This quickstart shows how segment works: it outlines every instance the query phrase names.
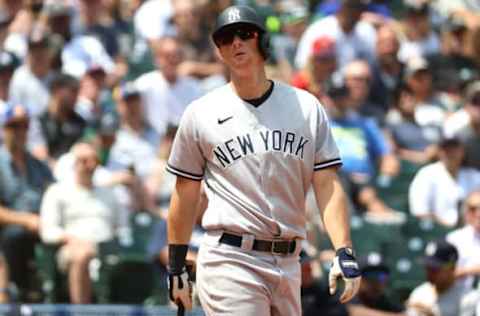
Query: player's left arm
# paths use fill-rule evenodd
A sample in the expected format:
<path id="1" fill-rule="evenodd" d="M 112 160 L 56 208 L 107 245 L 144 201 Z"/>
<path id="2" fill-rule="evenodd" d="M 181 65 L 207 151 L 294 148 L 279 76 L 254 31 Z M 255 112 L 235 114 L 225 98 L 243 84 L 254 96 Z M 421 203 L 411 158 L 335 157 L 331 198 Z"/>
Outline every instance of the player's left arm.
<path id="1" fill-rule="evenodd" d="M 186 258 L 189 244 L 192 232 L 197 216 L 197 206 L 199 202 L 200 194 L 201 182 L 178 176 L 176 181 L 176 185 L 172 195 L 167 221 L 167 233 L 169 248 L 168 254 L 169 264 L 169 289 L 170 299 L 178 305 L 190 310 L 192 307 L 191 279 L 187 270 L 187 266 Z"/>
<path id="2" fill-rule="evenodd" d="M 329 274 L 330 293 L 332 294 L 336 291 L 337 279 L 342 278 L 345 283 L 345 289 L 340 298 L 341 303 L 345 303 L 354 297 L 358 291 L 361 279 L 358 265 L 352 251 L 352 243 L 350 235 L 349 215 L 348 213 L 346 196 L 336 172 L 336 168 L 331 167 L 315 171 L 313 175 L 313 187 L 319 209 L 321 213 L 325 228 L 336 251 L 336 255 Z"/>

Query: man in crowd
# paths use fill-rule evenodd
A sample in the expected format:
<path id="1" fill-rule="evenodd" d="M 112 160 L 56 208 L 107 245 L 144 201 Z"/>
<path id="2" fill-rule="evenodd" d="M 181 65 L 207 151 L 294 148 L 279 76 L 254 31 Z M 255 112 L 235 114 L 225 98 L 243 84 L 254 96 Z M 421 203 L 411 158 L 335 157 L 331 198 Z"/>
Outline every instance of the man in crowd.
<path id="1" fill-rule="evenodd" d="M 52 185 L 45 194 L 41 207 L 40 219 L 41 223 L 41 237 L 43 242 L 60 245 L 57 257 L 58 268 L 68 273 L 70 301 L 75 304 L 83 304 L 90 303 L 92 298 L 92 291 L 89 273 L 89 263 L 96 256 L 98 243 L 110 241 L 127 229 L 127 212 L 121 208 L 111 188 L 96 186 L 93 182 L 93 176 L 99 161 L 94 147 L 86 143 L 76 144 L 73 151 L 74 157 L 74 182 L 63 181 Z"/>
<path id="2" fill-rule="evenodd" d="M 467 290 L 461 285 L 455 282 L 455 268 L 458 258 L 458 251 L 453 245 L 443 240 L 439 240 L 428 243 L 425 250 L 424 264 L 427 277 L 427 282 L 423 283 L 413 290 L 407 301 L 407 307 L 408 315 L 434 315 L 451 316 L 468 315 L 472 315 L 479 297 L 477 293 Z M 468 314 L 467 311 L 472 311 L 472 314 Z"/>
<path id="3" fill-rule="evenodd" d="M 26 294 L 26 290 L 30 288 L 29 282 L 33 279 L 29 266 L 33 258 L 34 252 L 34 246 L 38 239 L 39 227 L 39 218 L 38 214 L 42 197 L 44 192 L 53 180 L 52 174 L 46 165 L 33 157 L 26 149 L 27 134 L 30 120 L 26 109 L 19 105 L 9 103 L 1 115 L 3 130 L 3 137 L 4 143 L 0 149 L 0 223 L 2 227 L 0 234 L 0 243 L 8 264 L 12 280 L 20 290 L 20 296 Z"/>

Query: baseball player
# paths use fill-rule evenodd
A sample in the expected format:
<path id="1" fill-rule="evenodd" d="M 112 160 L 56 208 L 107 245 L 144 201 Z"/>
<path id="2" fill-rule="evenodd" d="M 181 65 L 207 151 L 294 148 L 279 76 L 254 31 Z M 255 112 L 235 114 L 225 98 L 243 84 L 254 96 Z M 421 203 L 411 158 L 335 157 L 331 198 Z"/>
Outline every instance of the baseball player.
<path id="1" fill-rule="evenodd" d="M 168 217 L 169 269 L 169 288 L 171 300 L 188 310 L 192 308 L 190 279 L 185 267 L 185 260 L 203 179 L 209 203 L 201 222 L 206 232 L 198 254 L 196 274 L 198 294 L 206 315 L 232 315 L 253 316 L 276 315 L 301 316 L 299 254 L 302 241 L 305 237 L 305 196 L 312 184 L 324 223 L 336 252 L 329 276 L 331 294 L 335 292 L 338 278 L 345 280 L 345 288 L 340 298 L 343 303 L 349 300 L 357 293 L 360 281 L 360 274 L 351 246 L 349 223 L 344 194 L 335 171 L 341 164 L 338 151 L 331 134 L 328 119 L 319 101 L 309 93 L 266 78 L 264 65 L 268 55 L 268 38 L 264 26 L 254 10 L 245 6 L 231 6 L 220 14 L 212 37 L 220 57 L 230 70 L 231 82 L 192 102 L 187 108 L 181 120 L 168 162 L 167 170 L 178 176 L 172 197 Z"/>

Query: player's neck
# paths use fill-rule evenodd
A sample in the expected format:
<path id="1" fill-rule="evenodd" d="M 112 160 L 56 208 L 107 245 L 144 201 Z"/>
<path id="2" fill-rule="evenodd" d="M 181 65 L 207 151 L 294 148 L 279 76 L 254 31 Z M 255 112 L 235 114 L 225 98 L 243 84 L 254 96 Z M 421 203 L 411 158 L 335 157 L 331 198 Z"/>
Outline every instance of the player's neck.
<path id="1" fill-rule="evenodd" d="M 232 74 L 231 79 L 231 84 L 234 90 L 240 98 L 245 99 L 255 99 L 261 97 L 270 87 L 270 81 L 266 77 L 265 71 L 260 71 L 248 76 L 240 76 Z"/>

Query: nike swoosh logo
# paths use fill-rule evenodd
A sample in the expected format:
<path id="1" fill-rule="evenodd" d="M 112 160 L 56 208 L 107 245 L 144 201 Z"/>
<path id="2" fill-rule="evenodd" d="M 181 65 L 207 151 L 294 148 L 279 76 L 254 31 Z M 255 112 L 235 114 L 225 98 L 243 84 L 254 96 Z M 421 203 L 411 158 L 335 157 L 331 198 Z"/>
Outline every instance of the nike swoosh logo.
<path id="1" fill-rule="evenodd" d="M 229 120 L 233 118 L 233 116 L 229 116 L 229 117 L 222 119 L 218 119 L 218 124 L 222 124 Z"/>

